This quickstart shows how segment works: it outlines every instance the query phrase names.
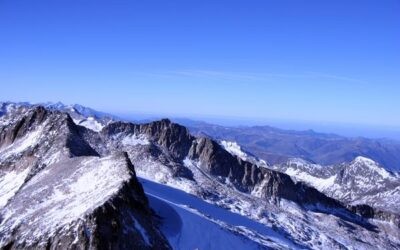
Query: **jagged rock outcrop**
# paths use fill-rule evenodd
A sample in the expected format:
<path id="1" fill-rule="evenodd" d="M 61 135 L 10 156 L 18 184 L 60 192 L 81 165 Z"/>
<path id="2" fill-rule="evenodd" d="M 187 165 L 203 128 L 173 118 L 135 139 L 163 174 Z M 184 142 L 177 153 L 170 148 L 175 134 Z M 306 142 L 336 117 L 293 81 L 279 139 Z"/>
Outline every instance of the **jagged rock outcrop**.
<path id="1" fill-rule="evenodd" d="M 40 125 L 45 119 L 48 113 L 48 111 L 42 107 L 38 107 L 29 112 L 24 116 L 19 119 L 18 121 L 14 123 L 9 126 L 4 126 L 0 128 L 0 148 L 2 148 L 13 143 L 17 139 L 25 135 L 32 127 Z"/>
<path id="2" fill-rule="evenodd" d="M 162 162 L 164 165 L 168 166 L 173 176 L 192 179 L 192 172 L 182 165 L 182 159 L 186 156 L 194 137 L 191 136 L 186 128 L 177 124 L 172 123 L 167 119 L 165 119 L 160 121 L 146 124 L 135 124 L 123 122 L 117 122 L 107 125 L 101 132 L 101 136 L 97 140 L 103 141 L 103 144 L 110 145 L 106 151 L 112 151 L 116 149 L 127 151 L 130 155 L 131 158 L 138 158 L 134 156 L 142 152 L 150 157 Z M 101 151 L 105 150 L 99 149 Z"/>
<path id="3" fill-rule="evenodd" d="M 186 128 L 180 125 L 173 123 L 167 119 L 162 120 L 146 124 L 137 124 L 118 122 L 113 123 L 105 127 L 102 133 L 108 135 L 115 135 L 121 133 L 137 135 L 146 135 L 150 138 L 154 140 L 157 144 L 163 147 L 168 150 L 169 154 L 177 160 L 183 160 L 184 157 L 186 157 L 188 151 L 194 139 Z"/>

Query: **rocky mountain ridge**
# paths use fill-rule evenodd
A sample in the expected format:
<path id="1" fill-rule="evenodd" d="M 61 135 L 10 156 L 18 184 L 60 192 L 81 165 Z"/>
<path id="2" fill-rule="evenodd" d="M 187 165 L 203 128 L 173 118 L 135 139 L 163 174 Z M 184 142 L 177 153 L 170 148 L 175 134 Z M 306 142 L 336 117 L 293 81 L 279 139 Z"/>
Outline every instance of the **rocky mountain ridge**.
<path id="1" fill-rule="evenodd" d="M 135 171 L 139 176 L 180 189 L 233 212 L 241 214 L 254 220 L 258 220 L 301 248 L 333 247 L 338 248 L 345 246 L 344 242 L 366 248 L 374 246 L 390 247 L 399 246 L 398 237 L 399 230 L 397 218 L 376 217 L 377 211 L 367 213 L 368 209 L 359 204 L 357 207 L 340 202 L 301 182 L 294 181 L 290 176 L 242 159 L 225 150 L 220 144 L 212 139 L 192 136 L 187 129 L 166 119 L 146 124 L 135 124 L 124 122 L 113 122 L 107 125 L 99 132 L 77 125 L 69 114 L 40 107 L 36 107 L 24 111 L 20 111 L 3 115 L 0 119 L 1 124 L 0 133 L 2 139 L 0 147 L 1 170 L 8 174 L 25 169 L 29 169 L 20 186 L 9 189 L 10 200 L 6 202 L 6 206 L 12 206 L 25 182 L 49 168 L 61 168 L 63 162 L 67 162 L 79 170 L 82 166 L 80 160 L 73 158 L 86 157 L 103 159 L 126 151 L 129 160 L 135 167 Z M 238 228 L 231 228 L 239 235 L 256 241 L 261 246 L 273 246 L 266 242 L 274 242 L 274 248 L 280 243 L 266 235 L 253 238 L 251 233 Z M 159 238 L 161 243 L 163 237 L 158 235 L 153 217 L 146 215 L 146 232 L 154 232 L 148 240 Z M 390 225 L 369 220 L 370 218 L 390 220 Z M 137 229 L 132 233 L 146 242 L 141 230 Z M 125 222 L 119 224 L 137 225 L 139 218 Z M 356 240 L 363 235 L 368 239 L 362 243 Z M 340 225 L 331 227 L 326 226 L 327 221 Z M 349 234 L 345 233 L 348 228 L 352 228 L 353 233 Z M 43 123 L 49 117 L 49 124 Z M 68 161 L 78 161 L 74 165 Z"/>
<path id="2" fill-rule="evenodd" d="M 157 221 L 149 207 L 147 199 L 140 184 L 137 180 L 133 166 L 126 154 L 115 154 L 100 158 L 97 153 L 80 135 L 85 128 L 76 125 L 68 114 L 39 107 L 18 111 L 18 116 L 6 125 L 0 127 L 0 189 L 1 197 L 0 228 L 0 247 L 7 249 L 24 249 L 28 248 L 43 249 L 109 248 L 128 249 L 136 248 L 147 249 L 169 249 L 170 246 L 158 229 Z"/>

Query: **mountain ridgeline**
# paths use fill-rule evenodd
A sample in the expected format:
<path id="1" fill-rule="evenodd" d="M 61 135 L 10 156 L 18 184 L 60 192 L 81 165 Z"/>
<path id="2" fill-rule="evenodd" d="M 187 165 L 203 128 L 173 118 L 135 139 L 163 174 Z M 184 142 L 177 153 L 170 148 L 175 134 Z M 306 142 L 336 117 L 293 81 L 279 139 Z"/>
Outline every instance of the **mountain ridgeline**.
<path id="1" fill-rule="evenodd" d="M 105 127 L 100 134 L 98 140 L 103 136 L 106 141 L 118 134 L 123 133 L 133 135 L 145 135 L 159 145 L 168 150 L 168 154 L 178 166 L 186 157 L 194 161 L 198 161 L 202 170 L 212 176 L 226 178 L 239 190 L 245 192 L 251 192 L 257 186 L 262 184 L 262 197 L 277 201 L 282 198 L 296 202 L 302 205 L 322 204 L 328 206 L 342 207 L 339 203 L 300 182 L 295 184 L 288 175 L 272 170 L 259 167 L 252 163 L 244 161 L 239 158 L 232 155 L 225 150 L 215 141 L 211 139 L 202 137 L 197 138 L 191 135 L 185 127 L 174 123 L 167 119 L 146 124 L 136 124 L 120 122 L 113 123 Z M 182 165 L 174 170 L 174 176 L 187 178 L 191 178 L 193 173 Z"/>
<path id="2" fill-rule="evenodd" d="M 118 153 L 102 157 L 90 146 L 82 136 L 86 128 L 76 125 L 67 113 L 51 111 L 40 106 L 26 110 L 25 114 L 8 120 L 12 122 L 0 126 L 0 172 L 1 180 L 0 247 L 7 249 L 52 249 L 61 248 L 65 249 L 88 248 L 101 249 L 105 248 L 130 249 L 134 248 L 149 249 L 170 249 L 169 245 L 156 226 L 158 222 L 150 208 L 142 187 L 136 178 L 134 168 L 126 153 Z M 142 233 L 146 229 L 146 236 Z"/>
<path id="3" fill-rule="evenodd" d="M 326 247 L 340 247 L 342 243 L 333 237 L 305 241 L 305 238 L 316 237 L 330 228 L 316 221 L 334 217 L 338 224 L 335 233 L 339 233 L 355 244 L 359 244 L 400 247 L 395 236 L 381 236 L 381 226 L 369 220 L 374 219 L 390 222 L 395 228 L 385 229 L 388 235 L 398 235 L 400 223 L 396 210 L 386 210 L 362 203 L 357 204 L 350 200 L 319 188 L 303 180 L 286 173 L 287 169 L 262 166 L 254 161 L 249 161 L 229 152 L 218 142 L 208 137 L 192 136 L 188 129 L 167 119 L 143 124 L 136 124 L 82 114 L 75 109 L 57 109 L 40 106 L 15 106 L 11 108 L 5 108 L 0 118 L 0 200 L 0 247 L 11 249 L 34 248 L 87 248 L 152 249 L 168 249 L 172 247 L 160 228 L 160 219 L 150 207 L 142 186 L 136 178 L 137 174 L 141 177 L 181 188 L 209 202 L 243 213 L 250 218 L 269 218 L 265 223 L 280 232 L 300 248 L 316 248 L 320 244 Z M 281 222 L 272 214 L 267 216 L 268 211 L 278 211 L 300 226 L 308 229 L 303 232 L 291 231 L 291 226 L 278 226 Z M 249 200 L 260 213 L 246 212 L 248 206 L 240 207 L 242 202 Z M 372 235 L 371 242 L 357 243 L 355 239 L 364 234 Z M 270 239 L 256 244 L 265 247 L 276 240 Z M 341 231 L 353 228 L 354 233 L 347 235 Z M 304 218 L 314 218 L 312 228 Z M 285 211 L 284 206 L 290 206 L 294 212 Z M 243 230 L 237 234 L 244 234 Z"/>
<path id="4" fill-rule="evenodd" d="M 250 152 L 259 158 L 264 159 L 268 159 L 269 164 L 279 164 L 284 163 L 291 158 L 301 158 L 313 163 L 324 165 L 340 164 L 344 162 L 349 162 L 358 156 L 363 156 L 371 159 L 379 163 L 387 169 L 396 172 L 400 171 L 400 142 L 387 139 L 371 139 L 360 137 L 350 138 L 333 134 L 318 133 L 311 130 L 305 131 L 284 130 L 268 126 L 240 127 L 228 127 L 199 122 L 191 122 L 186 120 L 182 120 L 183 124 L 187 125 L 191 132 L 195 135 L 199 135 L 208 136 L 217 140 L 235 141 L 242 146 L 244 150 Z"/>

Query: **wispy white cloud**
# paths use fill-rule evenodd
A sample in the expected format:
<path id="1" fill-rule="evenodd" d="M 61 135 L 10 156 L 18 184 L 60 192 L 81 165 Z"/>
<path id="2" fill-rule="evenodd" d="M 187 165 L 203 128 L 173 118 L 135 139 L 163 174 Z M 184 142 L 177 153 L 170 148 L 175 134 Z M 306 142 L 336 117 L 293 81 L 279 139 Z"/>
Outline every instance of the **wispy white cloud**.
<path id="1" fill-rule="evenodd" d="M 276 73 L 263 73 L 235 72 L 220 71 L 208 70 L 181 70 L 177 71 L 171 71 L 165 72 L 161 75 L 168 76 L 179 76 L 201 78 L 212 78 L 216 79 L 237 80 L 260 81 L 266 81 L 271 82 L 281 78 L 306 79 L 326 79 L 335 80 L 343 82 L 356 83 L 367 83 L 367 81 L 350 77 L 340 75 L 330 74 L 318 72 L 308 72 L 288 74 Z"/>
<path id="2" fill-rule="evenodd" d="M 360 79 L 344 76 L 339 75 L 329 74 L 317 72 L 307 72 L 310 77 L 321 78 L 323 78 L 337 80 L 348 82 L 361 83 L 368 83 L 367 81 Z"/>

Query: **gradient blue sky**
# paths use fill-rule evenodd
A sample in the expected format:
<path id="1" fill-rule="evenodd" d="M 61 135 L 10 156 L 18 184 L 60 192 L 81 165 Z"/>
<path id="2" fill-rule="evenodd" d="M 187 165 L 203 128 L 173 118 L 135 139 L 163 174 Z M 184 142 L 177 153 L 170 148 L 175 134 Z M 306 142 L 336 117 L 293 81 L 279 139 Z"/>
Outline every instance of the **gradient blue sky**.
<path id="1" fill-rule="evenodd" d="M 100 110 L 117 113 L 144 113 L 192 117 L 209 116 L 238 117 L 257 120 L 270 119 L 373 125 L 400 128 L 400 0 L 334 0 L 214 1 L 196 0 L 174 1 L 103 1 L 75 0 L 41 1 L 0 0 L 0 100 L 41 102 L 46 101 L 58 101 L 83 104 Z"/>

